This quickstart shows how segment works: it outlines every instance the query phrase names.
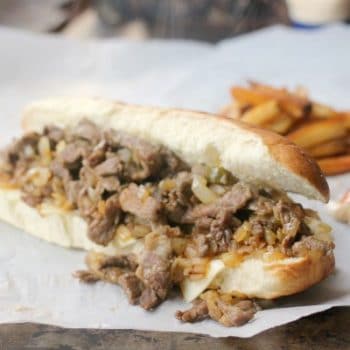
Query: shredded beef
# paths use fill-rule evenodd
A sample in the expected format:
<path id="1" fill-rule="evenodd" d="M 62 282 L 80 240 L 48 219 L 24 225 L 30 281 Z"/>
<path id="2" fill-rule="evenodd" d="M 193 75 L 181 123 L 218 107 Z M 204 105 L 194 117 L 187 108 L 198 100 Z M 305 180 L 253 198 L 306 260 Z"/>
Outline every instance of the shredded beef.
<path id="1" fill-rule="evenodd" d="M 208 311 L 207 303 L 203 300 L 198 299 L 193 302 L 193 306 L 189 309 L 184 311 L 176 311 L 175 316 L 177 319 L 183 322 L 188 322 L 192 323 L 200 321 L 208 317 L 209 316 Z"/>

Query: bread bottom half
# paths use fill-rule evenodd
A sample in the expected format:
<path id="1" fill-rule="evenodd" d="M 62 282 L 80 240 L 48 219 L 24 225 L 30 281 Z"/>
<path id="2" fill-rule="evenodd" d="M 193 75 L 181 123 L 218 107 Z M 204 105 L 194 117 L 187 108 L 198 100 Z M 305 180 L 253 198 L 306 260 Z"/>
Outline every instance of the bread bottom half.
<path id="1" fill-rule="evenodd" d="M 217 259 L 211 261 L 205 278 L 194 281 L 185 279 L 181 286 L 182 292 L 185 300 L 190 301 L 196 298 L 207 288 L 217 288 L 223 292 L 253 298 L 271 299 L 296 293 L 302 291 L 326 278 L 334 269 L 335 261 L 333 253 L 323 254 L 318 254 L 311 253 L 305 256 L 266 261 L 262 258 L 248 258 L 233 268 L 226 267 L 222 261 Z M 106 246 L 97 245 L 88 238 L 86 222 L 75 212 L 62 211 L 57 208 L 44 205 L 38 210 L 31 207 L 21 200 L 20 190 L 0 189 L 0 219 L 13 225 L 43 240 L 68 248 L 76 248 L 86 250 L 92 250 L 111 255 L 118 255 L 132 253 L 139 254 L 143 247 L 143 242 L 139 238 L 122 244 L 114 240 Z"/>

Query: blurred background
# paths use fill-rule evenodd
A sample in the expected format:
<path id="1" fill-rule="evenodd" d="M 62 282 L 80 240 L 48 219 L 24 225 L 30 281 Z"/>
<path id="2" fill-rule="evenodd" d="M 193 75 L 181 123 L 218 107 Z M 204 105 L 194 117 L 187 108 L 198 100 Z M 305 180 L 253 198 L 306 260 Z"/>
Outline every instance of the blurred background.
<path id="1" fill-rule="evenodd" d="M 331 22 L 340 21 L 347 22 L 350 17 L 350 0 L 196 0 L 0 0 L 0 25 L 25 29 L 37 32 L 48 32 L 62 34 L 66 36 L 80 38 L 123 37 L 141 40 L 154 37 L 159 38 L 181 38 L 202 40 L 212 42 L 231 37 L 275 24 L 289 25 L 301 28 L 314 28 Z"/>

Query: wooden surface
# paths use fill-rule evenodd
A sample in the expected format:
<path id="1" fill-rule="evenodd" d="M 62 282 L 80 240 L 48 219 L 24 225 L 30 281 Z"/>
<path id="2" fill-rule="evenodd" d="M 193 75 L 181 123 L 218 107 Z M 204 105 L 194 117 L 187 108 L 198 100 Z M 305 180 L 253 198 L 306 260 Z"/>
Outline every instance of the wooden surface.
<path id="1" fill-rule="evenodd" d="M 346 350 L 350 349 L 350 307 L 332 309 L 262 333 L 249 339 L 229 338 L 212 338 L 205 336 L 182 333 L 167 333 L 147 332 L 124 330 L 125 331 L 64 329 L 50 326 L 30 324 L 6 324 L 0 326 L 0 350 L 35 349 L 80 350 L 94 349 L 101 350 L 119 349 L 132 350 L 172 350 L 176 349 L 187 350 L 210 350 L 214 349 L 247 350 L 261 349 L 266 350 L 299 350 L 303 349 L 312 350 Z"/>

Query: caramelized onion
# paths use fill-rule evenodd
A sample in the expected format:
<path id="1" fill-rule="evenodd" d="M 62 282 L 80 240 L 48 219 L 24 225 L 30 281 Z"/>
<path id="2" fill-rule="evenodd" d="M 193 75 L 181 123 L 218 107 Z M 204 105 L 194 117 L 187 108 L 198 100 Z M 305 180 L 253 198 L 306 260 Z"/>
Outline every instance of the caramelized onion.
<path id="1" fill-rule="evenodd" d="M 219 196 L 217 194 L 207 187 L 207 183 L 204 177 L 198 175 L 194 175 L 193 177 L 192 190 L 196 197 L 203 203 L 207 204 L 213 202 L 217 200 Z"/>

